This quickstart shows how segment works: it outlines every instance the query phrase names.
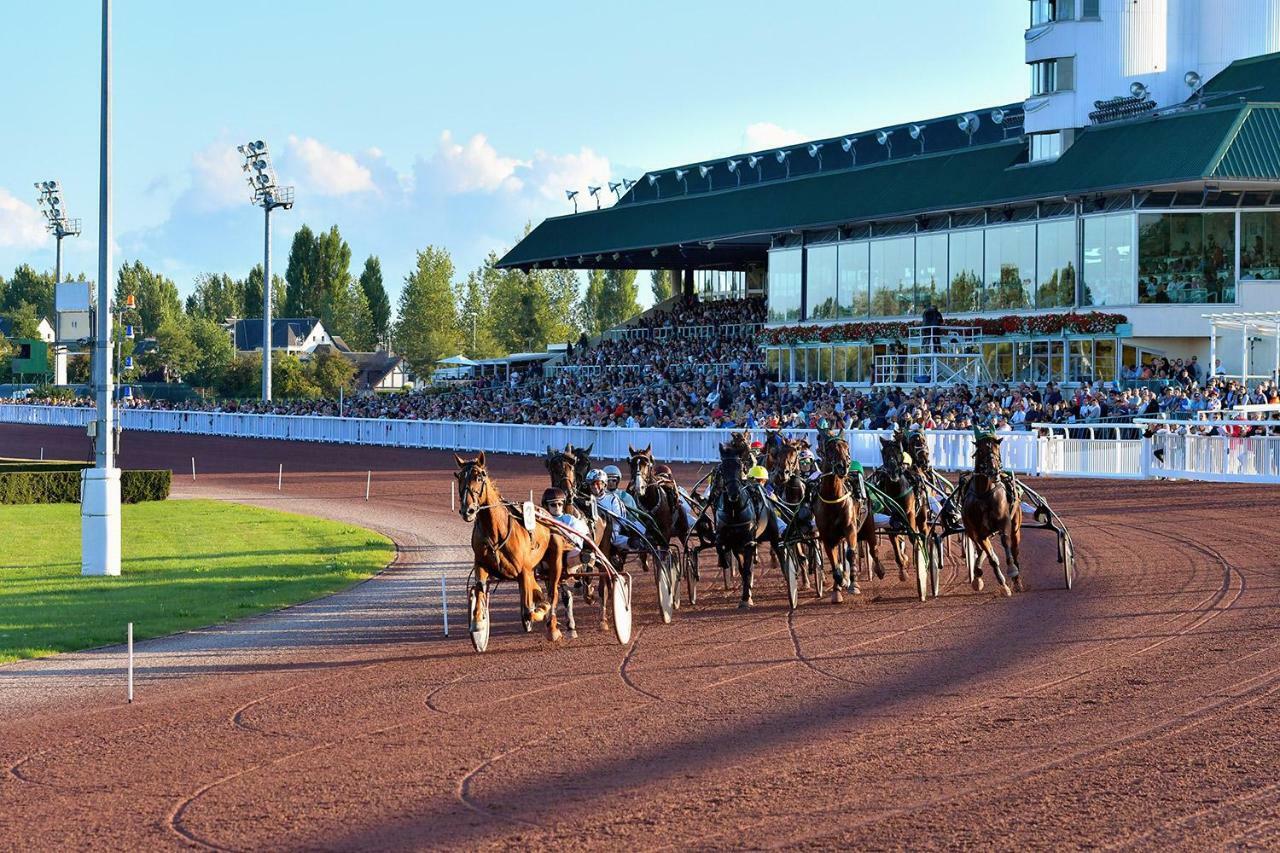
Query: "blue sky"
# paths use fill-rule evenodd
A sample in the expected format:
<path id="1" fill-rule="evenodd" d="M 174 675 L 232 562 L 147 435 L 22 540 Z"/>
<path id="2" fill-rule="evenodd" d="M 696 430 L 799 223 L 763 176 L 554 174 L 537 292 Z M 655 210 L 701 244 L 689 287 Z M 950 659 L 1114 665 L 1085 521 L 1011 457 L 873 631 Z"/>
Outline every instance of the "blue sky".
<path id="1" fill-rule="evenodd" d="M 432 243 L 450 248 L 462 276 L 489 252 L 508 249 L 526 222 L 571 211 L 562 191 L 687 161 L 1017 100 L 1027 93 L 1022 34 L 1027 21 L 1025 0 L 883 2 L 852 0 L 806 15 L 802 5 L 753 2 L 495 2 L 447 6 L 395 0 L 288 0 L 237 4 L 115 0 L 115 263 L 138 258 L 175 279 L 184 295 L 200 271 L 244 274 L 260 257 L 261 214 L 250 208 L 234 145 L 255 137 L 269 141 L 282 182 L 297 185 L 297 206 L 273 216 L 275 268 L 282 272 L 292 232 L 304 222 L 316 230 L 336 223 L 352 247 L 356 274 L 367 254 L 379 254 L 393 302 L 418 249 Z M 61 178 L 70 213 L 84 220 L 85 235 L 64 243 L 67 270 L 96 274 L 99 20 L 97 0 L 33 3 L 0 0 L 0 51 L 5 58 L 0 110 L 0 275 L 22 262 L 52 269 L 53 243 L 41 230 L 32 183 Z"/>

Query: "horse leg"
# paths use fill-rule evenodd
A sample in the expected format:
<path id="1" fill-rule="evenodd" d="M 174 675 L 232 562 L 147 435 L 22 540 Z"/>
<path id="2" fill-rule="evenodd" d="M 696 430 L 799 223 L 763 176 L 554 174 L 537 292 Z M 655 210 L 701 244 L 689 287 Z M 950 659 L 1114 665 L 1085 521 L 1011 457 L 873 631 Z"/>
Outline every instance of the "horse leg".
<path id="1" fill-rule="evenodd" d="M 563 601 L 566 622 L 570 638 L 577 638 L 576 623 L 573 610 L 574 588 L 576 581 L 566 573 L 560 586 L 560 594 Z"/>
<path id="2" fill-rule="evenodd" d="M 755 547 L 753 546 L 735 554 L 736 558 L 739 562 L 739 572 L 741 577 L 742 591 L 739 608 L 748 608 L 753 606 L 752 591 L 753 565 L 756 555 Z"/>
<path id="3" fill-rule="evenodd" d="M 833 605 L 843 603 L 843 594 L 844 574 L 842 562 L 842 553 L 845 549 L 845 540 L 839 540 L 829 546 L 823 541 L 822 547 L 832 567 L 832 577 L 833 581 L 832 596 Z"/>
<path id="4" fill-rule="evenodd" d="M 538 585 L 532 568 L 520 572 L 518 578 L 521 600 L 521 614 L 522 620 L 530 623 L 542 621 L 546 614 L 534 608 L 534 588 Z"/>
<path id="5" fill-rule="evenodd" d="M 1001 569 L 1000 564 L 993 545 L 991 541 L 990 535 L 979 544 L 982 550 L 992 567 L 997 582 L 1000 586 L 1004 595 L 1009 596 L 1012 594 L 1005 577 Z"/>
<path id="6" fill-rule="evenodd" d="M 899 582 L 907 582 L 906 562 L 907 558 L 905 548 L 905 544 L 902 536 L 894 534 L 889 537 L 892 551 L 899 573 Z"/>
<path id="7" fill-rule="evenodd" d="M 1011 566 L 1010 573 L 1014 590 L 1018 592 L 1026 591 L 1020 572 L 1020 526 L 1012 526 L 1006 538 L 1002 533 L 1002 540 L 1005 544 L 1006 558 Z"/>
<path id="8" fill-rule="evenodd" d="M 486 602 L 488 594 L 486 590 L 488 578 L 488 572 L 479 565 L 474 565 L 475 582 L 472 588 L 475 594 L 474 607 L 470 615 L 471 623 L 470 628 L 474 630 L 487 611 Z"/>
<path id="9" fill-rule="evenodd" d="M 557 642 L 563 639 L 563 635 L 558 627 L 557 612 L 558 599 L 561 586 L 565 576 L 564 569 L 565 558 L 562 552 L 554 558 L 548 568 L 547 588 L 550 599 L 547 618 L 548 632 L 548 641 Z"/>

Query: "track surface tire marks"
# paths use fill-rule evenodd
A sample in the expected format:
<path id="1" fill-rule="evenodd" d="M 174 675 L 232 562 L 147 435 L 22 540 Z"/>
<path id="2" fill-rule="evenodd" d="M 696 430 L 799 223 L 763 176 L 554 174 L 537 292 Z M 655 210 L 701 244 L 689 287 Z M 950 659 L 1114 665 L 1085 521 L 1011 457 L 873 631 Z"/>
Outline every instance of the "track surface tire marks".
<path id="1" fill-rule="evenodd" d="M 595 607 L 579 608 L 580 639 L 556 648 L 518 629 L 507 590 L 500 591 L 490 654 L 475 656 L 463 632 L 444 642 L 411 625 L 405 642 L 298 647 L 272 657 L 273 666 L 146 683 L 135 706 L 121 706 L 118 691 L 87 690 L 38 715 L 0 714 L 0 847 L 34 837 L 67 847 L 184 844 L 203 848 L 509 846 L 542 843 L 563 847 L 672 846 L 1096 846 L 1130 848 L 1274 847 L 1280 843 L 1280 608 L 1276 489 L 1202 484 L 1045 481 L 1039 484 L 1071 526 L 1079 554 L 1076 590 L 1065 592 L 1048 537 L 1027 533 L 1029 592 L 1009 600 L 973 592 L 950 570 L 943 599 L 919 604 L 911 584 L 872 582 L 840 609 L 811 599 L 788 615 L 777 572 L 766 568 L 754 612 L 740 613 L 714 571 L 705 571 L 698 608 L 683 608 L 670 627 L 658 623 L 651 575 L 635 572 L 637 628 L 630 650 L 599 630 Z M 175 480 L 179 493 L 228 496 L 382 526 L 405 548 L 400 561 L 425 559 L 409 550 L 465 541 L 466 529 L 448 507 L 452 455 L 432 452 L 156 436 L 129 440 L 124 464 L 199 467 L 196 484 Z M 5 455 L 75 453 L 84 439 L 71 431 L 1 429 Z M 490 464 L 508 497 L 519 498 L 546 481 L 539 461 L 503 457 Z M 374 500 L 363 502 L 364 471 L 374 470 Z M 285 462 L 285 489 L 277 494 L 274 475 Z M 420 518 L 419 528 L 395 521 L 408 513 Z M 677 467 L 690 480 L 697 466 Z"/>

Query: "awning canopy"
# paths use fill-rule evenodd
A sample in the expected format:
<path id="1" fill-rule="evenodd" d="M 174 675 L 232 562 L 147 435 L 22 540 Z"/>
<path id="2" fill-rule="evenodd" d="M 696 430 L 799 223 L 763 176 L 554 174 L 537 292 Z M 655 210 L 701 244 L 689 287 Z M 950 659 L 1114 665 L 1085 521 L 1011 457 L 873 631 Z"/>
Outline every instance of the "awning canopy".
<path id="1" fill-rule="evenodd" d="M 460 354 L 459 354 L 457 355 L 441 359 L 436 362 L 437 365 L 448 366 L 475 366 L 480 363 Z"/>
<path id="2" fill-rule="evenodd" d="M 1054 162 L 1029 164 L 1024 138 L 983 132 L 970 144 L 929 146 L 933 125 L 925 126 L 923 150 L 903 132 L 894 136 L 892 159 L 885 159 L 888 145 L 873 149 L 881 160 L 854 166 L 841 157 L 840 140 L 820 140 L 824 158 L 810 157 L 804 144 L 790 147 L 796 170 L 760 180 L 731 184 L 726 160 L 717 161 L 718 178 L 701 179 L 696 169 L 675 182 L 672 169 L 662 172 L 664 184 L 647 191 L 663 197 L 640 197 L 643 180 L 611 207 L 545 220 L 499 261 L 501 268 L 557 267 L 579 269 L 717 268 L 736 269 L 764 261 L 774 236 L 940 213 L 1010 207 L 1018 204 L 1161 187 L 1179 188 L 1280 183 L 1280 104 L 1259 99 L 1280 94 L 1280 53 L 1234 64 L 1204 87 L 1202 94 L 1171 111 L 1092 126 L 1077 131 L 1075 142 Z"/>

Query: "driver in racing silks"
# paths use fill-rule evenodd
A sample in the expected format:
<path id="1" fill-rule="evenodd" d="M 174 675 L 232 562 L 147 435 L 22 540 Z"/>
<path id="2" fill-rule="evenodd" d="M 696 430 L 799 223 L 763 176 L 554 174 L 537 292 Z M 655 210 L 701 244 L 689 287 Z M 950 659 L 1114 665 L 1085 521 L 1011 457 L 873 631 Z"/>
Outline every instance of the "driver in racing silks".
<path id="1" fill-rule="evenodd" d="M 671 488 L 676 496 L 677 505 L 683 512 L 687 522 L 688 529 L 692 531 L 697 521 L 697 516 L 693 511 L 688 495 L 676 483 L 671 467 L 665 464 L 656 464 L 653 470 L 655 481 L 659 485 Z"/>
<path id="2" fill-rule="evenodd" d="M 611 537 L 614 547 L 623 550 L 636 550 L 639 546 L 639 540 L 643 538 L 643 527 L 634 516 L 636 508 L 634 497 L 620 488 L 621 473 L 617 466 L 609 465 L 603 471 L 599 471 L 600 477 L 591 479 L 598 472 L 594 471 L 588 475 L 588 481 L 591 486 L 598 506 L 607 513 L 610 520 Z"/>
<path id="3" fill-rule="evenodd" d="M 571 534 L 567 531 L 556 529 L 564 535 L 570 547 L 566 554 L 566 570 L 571 562 L 580 558 L 584 538 L 590 535 L 586 521 L 580 517 L 572 514 L 568 511 L 566 494 L 562 489 L 552 487 L 545 490 L 542 496 L 542 507 L 560 524 L 573 530 L 577 535 Z"/>

